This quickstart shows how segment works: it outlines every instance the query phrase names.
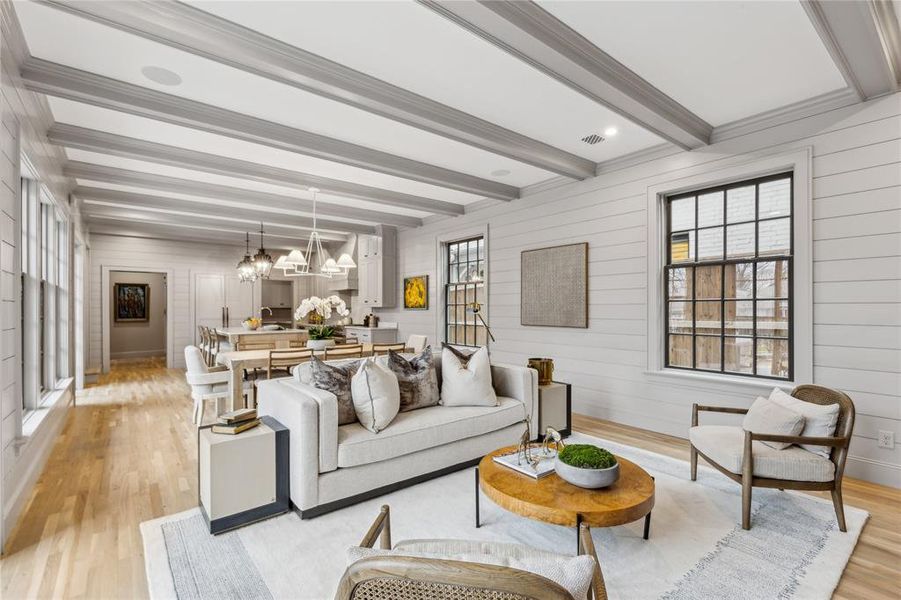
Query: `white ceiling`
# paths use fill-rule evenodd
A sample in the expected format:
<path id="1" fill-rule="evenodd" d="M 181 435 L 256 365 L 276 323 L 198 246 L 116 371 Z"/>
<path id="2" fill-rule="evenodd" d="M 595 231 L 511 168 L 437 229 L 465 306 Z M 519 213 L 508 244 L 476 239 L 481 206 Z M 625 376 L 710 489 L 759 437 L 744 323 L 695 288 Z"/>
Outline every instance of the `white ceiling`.
<path id="1" fill-rule="evenodd" d="M 187 3 L 221 17 L 597 164 L 664 144 L 660 137 L 414 1 L 191 1 Z M 540 0 L 540 5 L 710 125 L 717 126 L 847 87 L 798 2 L 569 2 Z M 44 5 L 17 0 L 14 5 L 32 56 L 100 75 L 506 185 L 521 188 L 557 177 L 553 172 L 357 108 Z M 56 122 L 405 194 L 464 206 L 482 199 L 481 195 L 267 146 L 61 98 L 47 98 Z M 292 187 L 67 147 L 70 160 L 154 174 L 309 200 L 311 193 Z M 182 193 L 78 179 L 77 185 L 180 199 L 191 214 L 215 204 L 227 218 L 229 209 L 248 208 L 260 210 L 273 220 L 281 211 L 247 202 L 224 201 L 192 191 Z M 342 206 L 418 218 L 430 217 L 433 212 L 380 203 L 377 191 L 372 201 L 346 198 L 324 189 L 319 199 Z M 191 227 L 178 227 L 178 212 L 127 207 L 122 214 L 142 215 L 153 224 L 171 215 L 173 227 L 145 226 L 153 235 L 188 235 Z M 141 73 L 144 66 L 167 68 L 180 76 L 181 84 L 170 86 L 155 83 Z M 618 132 L 597 145 L 587 145 L 580 138 L 612 128 Z M 211 220 L 210 230 L 232 229 L 239 221 Z M 330 221 L 376 224 L 365 219 L 325 215 Z M 300 209 L 283 214 L 310 215 Z"/>
<path id="2" fill-rule="evenodd" d="M 845 83 L 798 1 L 640 1 L 577 2 L 554 0 L 539 0 L 540 5 L 662 91 L 714 126 L 721 125 L 846 87 Z"/>

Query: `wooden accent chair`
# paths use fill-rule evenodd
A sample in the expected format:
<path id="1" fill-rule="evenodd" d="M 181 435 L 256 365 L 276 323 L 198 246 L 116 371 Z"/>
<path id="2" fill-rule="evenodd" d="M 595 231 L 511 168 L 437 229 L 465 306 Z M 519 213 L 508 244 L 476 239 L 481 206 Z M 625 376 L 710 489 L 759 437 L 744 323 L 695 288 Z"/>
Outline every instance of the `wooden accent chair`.
<path id="1" fill-rule="evenodd" d="M 347 568 L 340 581 L 335 600 L 410 600 L 426 598 L 433 600 L 573 600 L 569 592 L 557 583 L 540 575 L 504 566 L 432 558 L 396 556 L 370 556 L 354 562 Z M 595 564 L 589 596 L 590 600 L 606 600 L 607 596 L 601 569 L 588 526 L 582 524 L 579 531 L 579 554 L 591 555 Z M 378 539 L 381 550 L 392 550 L 389 507 L 385 505 L 360 543 L 361 547 L 372 548 Z M 399 542 L 393 549 L 402 551 L 406 542 Z M 535 552 L 526 546 L 521 546 L 524 552 Z"/>
<path id="2" fill-rule="evenodd" d="M 242 341 L 237 344 L 237 351 L 262 350 L 273 350 L 277 348 L 274 342 L 264 342 Z"/>
<path id="3" fill-rule="evenodd" d="M 362 358 L 363 354 L 363 344 L 344 344 L 325 348 L 323 360 L 329 360 L 345 358 Z"/>
<path id="4" fill-rule="evenodd" d="M 398 352 L 404 352 L 407 347 L 405 343 L 374 343 L 372 346 L 372 352 L 374 356 L 377 356 L 387 354 L 391 350 Z"/>
<path id="5" fill-rule="evenodd" d="M 727 431 L 728 439 L 721 438 L 714 443 L 706 453 L 694 446 L 701 441 L 697 434 L 706 428 L 698 426 L 698 413 L 702 411 L 735 414 L 746 414 L 748 409 L 693 405 L 690 441 L 691 481 L 696 480 L 698 455 L 702 457 L 713 467 L 742 486 L 742 528 L 748 530 L 751 525 L 751 503 L 753 487 L 802 490 L 829 490 L 831 494 L 840 531 L 846 531 L 841 488 L 844 469 L 855 418 L 855 409 L 852 400 L 843 392 L 816 385 L 799 385 L 792 390 L 791 395 L 800 400 L 820 405 L 838 404 L 840 406 L 834 437 L 812 437 L 777 435 L 741 431 L 736 438 Z M 826 446 L 832 448 L 828 459 L 794 446 L 779 451 L 762 445 L 763 441 Z M 761 471 L 803 472 L 818 468 L 825 476 L 809 476 L 792 479 L 778 478 L 768 473 L 764 476 Z M 733 461 L 731 465 L 723 465 L 709 456 L 715 452 L 719 455 L 740 456 L 740 464 Z M 707 431 L 713 433 L 714 428 L 721 431 L 732 429 L 714 426 Z M 760 466 L 762 459 L 766 460 L 766 468 Z"/>
<path id="6" fill-rule="evenodd" d="M 309 361 L 313 354 L 313 349 L 293 349 L 271 350 L 269 352 L 267 368 L 267 379 L 272 379 L 274 373 L 277 377 L 280 372 L 290 374 L 290 369 L 304 362 Z"/>

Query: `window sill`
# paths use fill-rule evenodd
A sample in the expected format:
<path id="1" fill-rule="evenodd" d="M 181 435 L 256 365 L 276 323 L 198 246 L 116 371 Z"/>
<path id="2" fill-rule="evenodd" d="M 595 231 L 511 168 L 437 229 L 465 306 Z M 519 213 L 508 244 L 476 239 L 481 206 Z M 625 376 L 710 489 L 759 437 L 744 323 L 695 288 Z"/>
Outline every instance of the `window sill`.
<path id="1" fill-rule="evenodd" d="M 762 390 L 772 390 L 775 386 L 788 391 L 795 386 L 795 382 L 783 380 L 746 377 L 712 373 L 704 373 L 671 369 L 662 369 L 660 370 L 646 370 L 645 374 L 653 378 L 670 381 L 679 381 L 689 386 L 710 390 L 710 386 L 725 386 L 721 389 L 731 391 L 735 394 L 736 388 L 743 388 L 750 393 L 758 393 Z"/>
<path id="2" fill-rule="evenodd" d="M 24 413 L 22 425 L 22 437 L 16 442 L 20 446 L 26 444 L 29 439 L 36 434 L 43 422 L 66 396 L 74 379 L 68 378 L 59 382 L 56 389 L 49 391 L 42 399 L 41 404 L 38 408 L 32 409 Z"/>

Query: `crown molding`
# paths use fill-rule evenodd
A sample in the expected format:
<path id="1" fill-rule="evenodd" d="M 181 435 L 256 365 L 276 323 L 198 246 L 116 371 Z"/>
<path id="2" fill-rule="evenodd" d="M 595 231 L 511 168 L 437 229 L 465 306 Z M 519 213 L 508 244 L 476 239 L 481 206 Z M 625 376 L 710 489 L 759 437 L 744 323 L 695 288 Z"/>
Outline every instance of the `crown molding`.
<path id="1" fill-rule="evenodd" d="M 596 102 L 612 110 L 686 150 L 707 145 L 713 127 L 665 94 L 561 21 L 532 1 L 502 2 L 465 2 L 438 0 L 417 0 L 423 5 Z"/>
<path id="2" fill-rule="evenodd" d="M 272 209 L 312 212 L 312 201 L 282 195 L 211 183 L 123 169 L 70 160 L 63 168 L 63 173 L 68 177 L 110 184 L 139 187 L 144 189 L 155 190 L 229 201 L 251 206 L 265 206 Z M 323 209 L 322 213 L 335 217 L 352 219 L 413 227 L 421 225 L 421 218 L 358 209 L 351 207 L 340 207 L 336 209 Z M 340 221 L 323 221 L 319 221 L 343 225 L 345 229 L 353 224 Z M 320 204 L 317 199 L 317 213 Z M 190 200 L 181 200 L 186 204 Z"/>
<path id="3" fill-rule="evenodd" d="M 314 133 L 117 80 L 52 62 L 32 57 L 21 66 L 20 73 L 26 88 L 32 91 L 229 137 L 275 148 L 473 194 L 511 200 L 518 197 L 518 188 Z"/>
<path id="4" fill-rule="evenodd" d="M 62 123 L 54 123 L 47 132 L 47 137 L 51 142 L 60 146 L 161 164 L 300 189 L 306 191 L 310 187 L 317 187 L 325 194 L 363 200 L 374 203 L 434 213 L 453 215 L 463 214 L 463 205 L 393 191 L 242 160 L 148 141 Z M 329 214 L 330 208 L 341 206 L 327 201 L 319 201 L 323 214 Z"/>
<path id="5" fill-rule="evenodd" d="M 594 165 L 591 161 L 381 80 L 189 5 L 178 2 L 135 2 L 124 4 L 113 2 L 66 2 L 46 0 L 44 4 L 229 66 L 334 100 L 383 117 L 552 172 L 580 179 L 592 176 Z"/>

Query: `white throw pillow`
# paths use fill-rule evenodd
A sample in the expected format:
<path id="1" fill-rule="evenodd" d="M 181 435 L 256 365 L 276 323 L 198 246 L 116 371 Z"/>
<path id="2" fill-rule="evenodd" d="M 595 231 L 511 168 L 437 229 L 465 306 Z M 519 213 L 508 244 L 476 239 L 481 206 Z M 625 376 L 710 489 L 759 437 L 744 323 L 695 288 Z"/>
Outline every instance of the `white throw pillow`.
<path id="1" fill-rule="evenodd" d="M 373 358 L 369 358 L 362 362 L 357 372 L 352 378 L 351 386 L 354 408 L 360 424 L 373 433 L 377 433 L 386 428 L 398 413 L 400 404 L 400 397 L 398 380 L 392 372 Z"/>
<path id="2" fill-rule="evenodd" d="M 590 587 L 595 566 L 594 558 L 588 555 L 570 556 L 530 556 L 521 558 L 482 553 L 462 553 L 440 554 L 406 551 L 402 549 L 386 550 L 357 547 L 350 547 L 347 552 L 348 565 L 364 558 L 382 556 L 397 556 L 426 558 L 502 566 L 532 573 L 553 581 L 568 591 L 573 598 L 586 598 Z"/>
<path id="3" fill-rule="evenodd" d="M 744 430 L 756 433 L 795 436 L 802 432 L 805 420 L 803 416 L 797 412 L 782 406 L 762 397 L 757 397 L 744 418 L 742 426 Z M 791 445 L 790 443 L 767 441 L 761 442 L 777 450 L 781 450 Z"/>
<path id="4" fill-rule="evenodd" d="M 464 361 L 455 353 L 446 348 L 442 352 L 441 362 L 442 366 L 441 404 L 447 406 L 497 406 L 497 397 L 493 387 L 488 352 L 486 347 L 481 347 Z"/>
<path id="5" fill-rule="evenodd" d="M 833 437 L 835 430 L 840 408 L 838 404 L 820 405 L 800 400 L 775 387 L 769 397 L 770 401 L 801 414 L 805 420 L 801 435 L 809 437 Z M 830 457 L 831 447 L 805 444 L 800 447 L 826 458 Z"/>

